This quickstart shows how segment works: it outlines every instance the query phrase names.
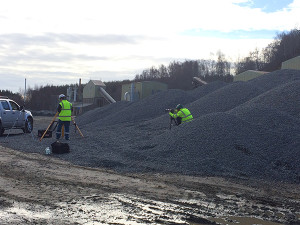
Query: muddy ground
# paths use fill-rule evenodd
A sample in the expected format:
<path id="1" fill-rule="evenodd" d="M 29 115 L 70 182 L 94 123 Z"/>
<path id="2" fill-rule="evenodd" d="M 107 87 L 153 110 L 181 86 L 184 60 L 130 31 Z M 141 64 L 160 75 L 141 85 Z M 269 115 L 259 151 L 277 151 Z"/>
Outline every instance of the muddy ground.
<path id="1" fill-rule="evenodd" d="M 175 175 L 149 174 L 117 174 L 111 171 L 81 167 L 57 159 L 50 156 L 33 153 L 27 154 L 0 146 L 0 224 L 136 224 L 263 224 L 297 224 L 290 221 L 296 221 L 295 216 L 300 216 L 300 185 L 286 184 L 271 184 L 260 181 L 238 180 L 233 180 L 216 177 L 195 177 Z"/>
<path id="2" fill-rule="evenodd" d="M 44 151 L 37 153 L 22 152 L 8 148 L 11 142 L 21 140 L 21 137 L 29 139 L 34 137 L 28 134 L 24 135 L 17 130 L 8 137 L 0 137 L 0 224 L 53 224 L 57 225 L 68 224 L 176 224 L 194 225 L 205 224 L 241 224 L 245 225 L 252 224 L 272 225 L 281 224 L 300 224 L 300 184 L 279 183 L 257 180 L 217 177 L 196 177 L 173 174 L 148 173 L 130 174 L 118 173 L 110 170 L 78 166 L 59 159 L 53 155 L 45 155 Z M 45 120 L 41 118 L 35 118 L 39 122 Z M 50 117 L 43 126 L 49 123 Z"/>

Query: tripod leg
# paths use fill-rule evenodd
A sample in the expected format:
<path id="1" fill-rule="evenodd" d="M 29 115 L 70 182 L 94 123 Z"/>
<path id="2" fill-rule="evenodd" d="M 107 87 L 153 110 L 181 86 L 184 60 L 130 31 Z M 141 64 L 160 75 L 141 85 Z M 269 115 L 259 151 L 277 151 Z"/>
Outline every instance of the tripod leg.
<path id="1" fill-rule="evenodd" d="M 84 137 L 82 133 L 76 123 L 74 119 L 74 118 L 71 117 L 74 124 L 76 128 L 82 137 Z"/>
<path id="2" fill-rule="evenodd" d="M 170 121 L 169 128 L 171 131 L 172 125 L 172 123 L 174 119 L 170 116 Z"/>
<path id="3" fill-rule="evenodd" d="M 49 129 L 52 124 L 53 124 L 55 120 L 58 115 L 58 112 L 57 112 L 54 117 L 53 119 L 46 130 L 45 131 L 40 139 L 40 142 L 42 140 Z"/>

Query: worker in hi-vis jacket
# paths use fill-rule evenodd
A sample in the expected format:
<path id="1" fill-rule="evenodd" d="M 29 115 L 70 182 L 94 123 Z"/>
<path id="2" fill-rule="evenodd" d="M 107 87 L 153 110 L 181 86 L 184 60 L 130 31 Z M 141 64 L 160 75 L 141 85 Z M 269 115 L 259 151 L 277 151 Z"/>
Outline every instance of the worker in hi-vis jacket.
<path id="1" fill-rule="evenodd" d="M 175 124 L 178 125 L 183 124 L 181 123 L 189 122 L 193 120 L 193 116 L 192 115 L 188 109 L 183 107 L 181 104 L 178 104 L 175 110 L 170 110 L 169 115 L 175 120 Z"/>
<path id="2" fill-rule="evenodd" d="M 67 102 L 66 97 L 64 94 L 60 94 L 59 97 L 60 102 L 57 109 L 58 113 L 59 113 L 58 118 L 59 118 L 58 123 L 56 134 L 56 138 L 57 142 L 59 140 L 61 136 L 62 126 L 64 126 L 65 130 L 65 138 L 68 142 L 69 140 L 69 131 L 71 118 L 72 110 L 72 105 L 68 100 Z"/>

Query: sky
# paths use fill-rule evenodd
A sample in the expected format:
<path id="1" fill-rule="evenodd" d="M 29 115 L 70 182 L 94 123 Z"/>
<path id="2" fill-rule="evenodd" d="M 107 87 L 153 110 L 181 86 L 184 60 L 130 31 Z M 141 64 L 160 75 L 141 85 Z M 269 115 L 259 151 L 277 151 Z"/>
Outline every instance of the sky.
<path id="1" fill-rule="evenodd" d="M 0 0 L 0 90 L 9 90 L 15 92 L 24 90 L 26 81 L 27 88 L 34 88 L 47 85 L 61 85 L 78 83 L 80 78 L 84 84 L 90 80 L 117 81 L 128 79 L 134 79 L 135 75 L 153 66 L 157 67 L 162 65 L 168 66 L 170 62 L 175 61 L 206 59 L 216 59 L 216 52 L 221 51 L 227 59 L 234 62 L 239 58 L 247 56 L 249 52 L 257 48 L 261 50 L 273 41 L 277 34 L 300 27 L 300 0 L 167 0 L 8 0 Z"/>

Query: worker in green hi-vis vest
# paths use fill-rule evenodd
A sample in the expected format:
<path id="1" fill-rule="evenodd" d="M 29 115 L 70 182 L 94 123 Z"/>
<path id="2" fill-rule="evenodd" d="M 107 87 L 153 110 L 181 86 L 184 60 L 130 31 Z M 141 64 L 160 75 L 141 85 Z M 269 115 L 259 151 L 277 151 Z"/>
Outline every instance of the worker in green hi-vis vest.
<path id="1" fill-rule="evenodd" d="M 193 120 L 193 116 L 192 115 L 188 109 L 183 107 L 181 104 L 178 104 L 175 110 L 171 109 L 173 110 L 169 111 L 169 116 L 170 114 L 171 118 L 175 119 L 175 124 L 178 125 L 183 124 L 181 123 L 189 122 Z"/>
<path id="2" fill-rule="evenodd" d="M 57 110 L 59 114 L 58 117 L 59 118 L 58 123 L 56 134 L 56 139 L 57 141 L 60 139 L 62 131 L 62 126 L 64 126 L 65 130 L 65 138 L 68 142 L 70 138 L 69 137 L 70 124 L 72 111 L 72 105 L 68 100 L 67 102 L 66 97 L 64 94 L 60 94 L 59 97 L 60 102 L 58 106 Z"/>

